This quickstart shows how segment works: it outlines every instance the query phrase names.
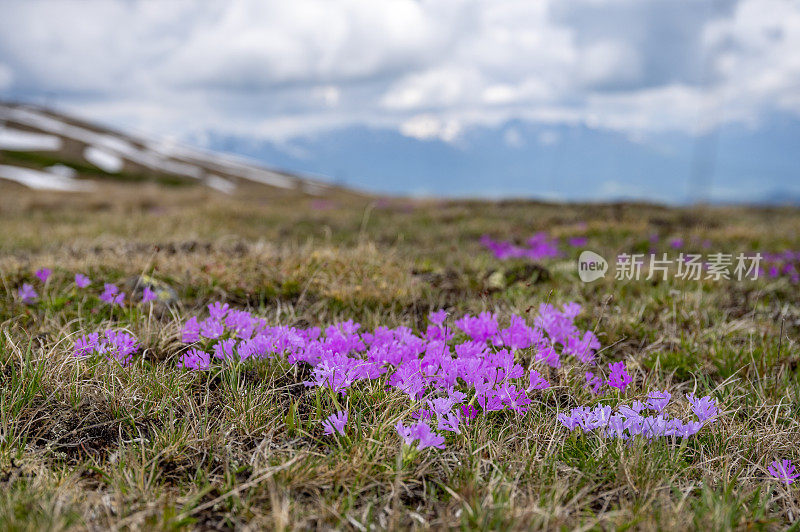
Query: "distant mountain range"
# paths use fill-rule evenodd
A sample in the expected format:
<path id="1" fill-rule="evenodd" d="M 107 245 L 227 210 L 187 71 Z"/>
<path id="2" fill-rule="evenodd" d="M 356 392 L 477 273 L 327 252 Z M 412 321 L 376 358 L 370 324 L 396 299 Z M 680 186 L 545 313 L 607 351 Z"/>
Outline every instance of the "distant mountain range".
<path id="1" fill-rule="evenodd" d="M 515 120 L 493 127 L 480 127 L 468 130 L 454 141 L 409 138 L 394 130 L 351 127 L 276 143 L 210 133 L 204 136 L 212 149 L 245 155 L 296 171 L 331 175 L 338 183 L 378 193 L 488 198 L 525 197 L 563 201 L 608 201 L 632 199 L 674 204 L 699 202 L 732 203 L 800 204 L 800 121 L 776 116 L 759 129 L 730 124 L 711 134 L 697 137 L 675 133 L 635 136 L 582 125 L 539 125 Z"/>

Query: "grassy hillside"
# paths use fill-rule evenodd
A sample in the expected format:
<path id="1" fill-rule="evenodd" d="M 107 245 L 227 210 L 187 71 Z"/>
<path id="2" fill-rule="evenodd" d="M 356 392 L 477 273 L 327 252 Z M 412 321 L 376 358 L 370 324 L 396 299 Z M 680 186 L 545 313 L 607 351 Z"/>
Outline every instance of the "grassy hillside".
<path id="1" fill-rule="evenodd" d="M 766 469 L 775 458 L 800 461 L 799 288 L 786 274 L 742 281 L 614 280 L 613 275 L 586 285 L 578 280 L 574 261 L 580 249 L 592 249 L 608 259 L 622 253 L 738 252 L 800 250 L 800 211 L 784 209 L 707 208 L 671 209 L 648 205 L 555 205 L 526 202 L 446 202 L 258 195 L 227 197 L 196 187 L 164 187 L 109 183 L 91 194 L 49 194 L 0 183 L 0 518 L 2 529 L 164 529 L 297 528 L 390 529 L 453 528 L 476 529 L 784 529 L 800 518 L 800 484 L 780 483 Z M 389 376 L 356 382 L 343 394 L 302 384 L 311 378 L 311 367 L 281 357 L 214 364 L 204 372 L 177 367 L 186 350 L 180 331 L 190 316 L 206 317 L 213 301 L 247 310 L 270 325 L 323 328 L 351 319 L 364 331 L 403 326 L 423 336 L 430 312 L 445 308 L 450 326 L 462 315 L 493 311 L 504 325 L 514 313 L 533 324 L 541 304 L 580 303 L 576 326 L 594 332 L 602 345 L 593 368 L 566 356 L 558 369 L 538 364 L 533 348 L 514 351 L 515 363 L 540 370 L 552 386 L 532 392 L 527 412 L 483 411 L 459 434 L 444 431 L 445 449 L 404 447 L 395 426 L 425 404 L 387 385 Z M 633 404 L 654 390 L 668 390 L 675 399 L 672 414 L 689 419 L 684 393 L 712 397 L 719 406 L 719 417 L 690 438 L 634 438 L 625 442 L 566 430 L 556 416 L 578 406 Z M 553 238 L 586 237 L 583 247 L 562 246 L 562 256 L 538 261 L 497 259 L 479 242 L 482 235 L 519 243 L 542 230 Z M 140 345 L 127 366 L 101 356 L 74 357 L 73 345 L 79 336 L 112 328 L 133 334 Z M 627 388 L 596 395 L 585 387 L 584 371 L 605 372 L 608 362 L 624 362 L 633 380 Z M 321 421 L 341 408 L 350 413 L 345 436 L 325 435 Z M 138 304 L 143 280 L 172 298 L 169 303 Z M 129 295 L 121 307 L 100 300 L 104 283 L 115 283 Z M 27 282 L 39 297 L 25 305 L 17 292 Z M 93 280 L 86 289 L 74 286 L 76 272 Z M 45 285 L 34 275 L 41 267 L 54 270 Z"/>

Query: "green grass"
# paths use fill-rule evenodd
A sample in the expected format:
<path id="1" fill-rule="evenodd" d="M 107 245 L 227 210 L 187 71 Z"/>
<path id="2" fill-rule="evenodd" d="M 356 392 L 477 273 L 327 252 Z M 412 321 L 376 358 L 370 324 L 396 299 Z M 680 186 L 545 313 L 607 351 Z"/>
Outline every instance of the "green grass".
<path id="1" fill-rule="evenodd" d="M 707 238 L 718 251 L 800 249 L 800 212 L 789 210 L 725 209 L 672 209 L 641 205 L 562 206 L 522 202 L 397 202 L 381 207 L 364 200 L 343 199 L 330 211 L 312 211 L 306 199 L 221 198 L 195 189 L 160 189 L 157 194 L 121 185 L 114 195 L 0 195 L 0 402 L 0 527 L 7 529 L 181 529 L 285 528 L 526 530 L 531 529 L 783 529 L 798 525 L 800 491 L 768 479 L 766 465 L 777 457 L 800 462 L 799 289 L 784 279 L 737 282 L 578 282 L 573 263 L 578 251 L 534 268 L 521 261 L 498 262 L 476 242 L 482 234 L 522 240 L 540 229 L 561 237 L 586 234 L 589 248 L 609 257 L 624 251 L 649 249 L 649 236 L 682 237 L 697 247 Z M 351 318 L 369 329 L 382 325 L 424 329 L 427 312 L 445 307 L 454 316 L 490 309 L 502 315 L 534 313 L 540 302 L 583 304 L 579 325 L 596 331 L 604 346 L 599 362 L 624 360 L 635 379 L 624 400 L 641 399 L 651 388 L 713 395 L 724 408 L 720 420 L 686 443 L 623 444 L 569 433 L 554 420 L 559 411 L 598 400 L 580 387 L 581 366 L 569 363 L 549 376 L 555 385 L 534 402 L 524 417 L 499 412 L 480 418 L 461 435 L 448 434 L 446 450 L 404 451 L 392 426 L 409 412 L 406 398 L 377 381 L 356 385 L 345 398 L 303 386 L 303 369 L 277 360 L 252 361 L 197 374 L 177 370 L 180 321 L 218 299 L 249 310 L 276 324 L 320 326 Z M 149 313 L 135 308 L 108 310 L 96 300 L 102 281 L 125 282 L 144 272 L 164 282 L 178 292 L 178 306 Z M 100 359 L 76 360 L 69 353 L 74 336 L 112 326 L 130 330 L 145 348 L 125 369 Z M 37 306 L 27 308 L 15 300 L 14 291 L 42 265 L 56 269 Z M 334 440 L 323 435 L 319 420 L 344 405 L 352 414 L 348 439 Z M 96 282 L 89 292 L 72 288 L 73 273 L 84 272 Z"/>

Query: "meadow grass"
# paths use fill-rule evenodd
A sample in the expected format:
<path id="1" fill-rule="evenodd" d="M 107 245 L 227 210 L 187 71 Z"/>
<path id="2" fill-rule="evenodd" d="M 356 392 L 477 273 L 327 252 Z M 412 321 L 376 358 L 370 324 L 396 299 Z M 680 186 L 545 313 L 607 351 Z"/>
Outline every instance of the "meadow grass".
<path id="1" fill-rule="evenodd" d="M 555 237 L 587 236 L 587 247 L 607 257 L 630 251 L 648 252 L 651 236 L 686 239 L 688 249 L 731 252 L 800 249 L 800 212 L 791 209 L 699 208 L 674 209 L 639 204 L 575 205 L 511 202 L 379 200 L 343 195 L 320 209 L 309 198 L 249 192 L 228 199 L 194 187 L 166 188 L 108 184 L 88 196 L 35 193 L 4 184 L 0 196 L 0 529 L 423 529 L 786 529 L 800 519 L 800 488 L 773 480 L 765 468 L 773 459 L 800 459 L 799 288 L 784 278 L 749 281 L 601 280 L 586 285 L 577 279 L 574 253 L 536 265 L 521 260 L 499 261 L 478 243 L 481 235 L 521 241 L 542 230 Z M 691 440 L 625 443 L 569 432 L 555 420 L 558 413 L 618 397 L 597 398 L 582 387 L 582 367 L 570 363 L 548 375 L 553 386 L 537 397 L 524 417 L 505 411 L 479 417 L 444 449 L 404 450 L 393 425 L 410 413 L 406 396 L 378 381 L 361 381 L 344 396 L 303 385 L 308 369 L 279 360 L 250 360 L 195 373 L 177 368 L 181 322 L 217 300 L 266 318 L 271 325 L 324 326 L 351 318 L 367 329 L 404 325 L 422 332 L 429 312 L 445 307 L 453 316 L 484 311 L 533 316 L 540 303 L 580 302 L 579 324 L 601 338 L 600 363 L 623 360 L 634 379 L 624 396 L 634 400 L 655 389 L 714 396 L 723 414 Z M 110 308 L 99 304 L 95 294 L 74 289 L 74 273 L 84 272 L 96 282 L 126 283 L 145 273 L 169 285 L 179 297 L 172 306 Z M 112 326 L 132 332 L 144 347 L 129 366 L 71 356 L 75 337 Z M 21 304 L 15 292 L 41 266 L 55 269 L 36 306 Z M 351 411 L 348 438 L 324 436 L 320 421 L 344 404 Z"/>

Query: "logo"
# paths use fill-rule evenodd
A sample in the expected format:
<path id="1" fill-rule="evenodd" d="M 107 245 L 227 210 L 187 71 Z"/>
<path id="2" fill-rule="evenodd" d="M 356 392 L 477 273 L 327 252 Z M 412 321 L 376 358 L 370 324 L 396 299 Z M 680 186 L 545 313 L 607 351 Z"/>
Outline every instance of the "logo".
<path id="1" fill-rule="evenodd" d="M 581 253 L 578 259 L 578 274 L 581 281 L 588 283 L 604 277 L 608 269 L 608 262 L 601 256 L 594 252 L 586 250 Z"/>

